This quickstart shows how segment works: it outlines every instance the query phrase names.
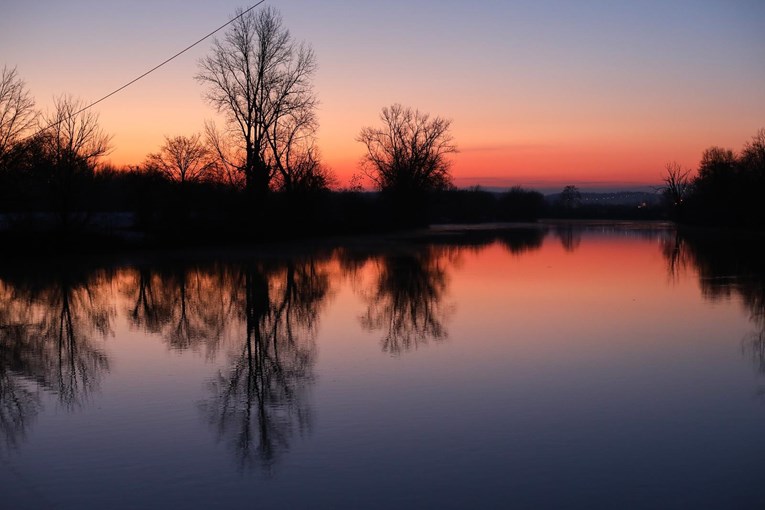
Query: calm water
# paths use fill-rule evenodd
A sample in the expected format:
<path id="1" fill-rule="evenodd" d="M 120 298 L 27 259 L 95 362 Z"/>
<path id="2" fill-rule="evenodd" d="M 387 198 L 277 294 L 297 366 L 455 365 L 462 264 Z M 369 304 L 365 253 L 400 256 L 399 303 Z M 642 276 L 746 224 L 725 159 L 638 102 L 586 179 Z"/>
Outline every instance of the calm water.
<path id="1" fill-rule="evenodd" d="M 432 232 L 426 236 L 353 241 L 348 245 L 275 249 L 262 252 L 133 255 L 129 260 L 6 262 L 0 263 L 0 509 L 168 508 L 764 508 L 761 468 L 765 463 L 765 280 L 761 250 L 748 241 L 679 235 L 669 228 L 628 225 L 579 227 L 549 226 L 502 231 Z"/>

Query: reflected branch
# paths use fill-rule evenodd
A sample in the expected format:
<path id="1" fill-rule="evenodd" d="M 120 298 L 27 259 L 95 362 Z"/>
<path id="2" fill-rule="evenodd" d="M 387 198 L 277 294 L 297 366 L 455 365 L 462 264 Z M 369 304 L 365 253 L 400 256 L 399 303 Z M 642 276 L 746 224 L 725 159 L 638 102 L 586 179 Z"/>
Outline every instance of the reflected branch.
<path id="1" fill-rule="evenodd" d="M 368 306 L 364 315 L 360 318 L 362 327 L 370 331 L 383 331 L 384 335 L 381 341 L 383 351 L 393 355 L 397 355 L 426 344 L 431 340 L 439 341 L 445 339 L 448 335 L 445 324 L 451 314 L 452 309 L 443 303 L 448 288 L 446 269 L 436 249 L 428 248 L 413 254 L 404 254 L 383 256 L 379 261 L 377 278 L 372 291 L 366 295 Z"/>
<path id="2" fill-rule="evenodd" d="M 696 269 L 703 295 L 708 299 L 714 301 L 736 296 L 750 315 L 750 319 L 755 329 L 742 340 L 742 351 L 751 357 L 759 372 L 765 373 L 765 253 L 761 238 L 756 234 L 731 233 L 679 232 L 675 239 L 663 246 L 663 252 L 670 274 L 674 274 L 679 268 L 690 267 Z"/>
<path id="3" fill-rule="evenodd" d="M 43 406 L 39 390 L 51 392 L 65 408 L 72 409 L 82 404 L 99 385 L 101 375 L 109 370 L 109 358 L 95 343 L 94 336 L 104 337 L 111 333 L 111 322 L 114 312 L 108 293 L 108 281 L 101 275 L 79 277 L 58 272 L 53 275 L 41 275 L 41 279 L 23 278 L 17 282 L 8 277 L 0 281 L 0 426 L 8 444 L 15 444 L 24 436 L 26 428 Z"/>
<path id="4" fill-rule="evenodd" d="M 234 301 L 239 304 L 237 316 L 229 318 L 244 323 L 244 334 L 228 371 L 220 373 L 209 385 L 212 397 L 200 406 L 221 439 L 227 439 L 242 469 L 259 467 L 270 474 L 281 453 L 286 452 L 295 433 L 304 434 L 310 427 L 312 414 L 305 395 L 313 379 L 312 368 L 315 361 L 315 339 L 320 309 L 329 294 L 329 275 L 312 260 L 302 262 L 289 261 L 285 266 L 259 264 L 244 268 L 234 287 Z"/>

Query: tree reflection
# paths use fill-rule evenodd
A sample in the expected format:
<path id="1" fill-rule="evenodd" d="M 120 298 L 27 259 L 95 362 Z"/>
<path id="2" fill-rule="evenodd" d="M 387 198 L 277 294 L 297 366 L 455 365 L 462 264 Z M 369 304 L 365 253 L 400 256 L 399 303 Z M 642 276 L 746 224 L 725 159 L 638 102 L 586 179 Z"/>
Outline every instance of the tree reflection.
<path id="1" fill-rule="evenodd" d="M 103 338 L 111 332 L 111 322 L 114 312 L 108 293 L 108 281 L 103 274 L 81 275 L 67 271 L 32 278 L 0 279 L 0 426 L 8 442 L 14 444 L 23 436 L 26 428 L 42 407 L 39 389 L 53 393 L 64 407 L 70 409 L 82 404 L 99 385 L 101 375 L 109 369 L 109 359 L 96 343 L 96 338 Z"/>
<path id="2" fill-rule="evenodd" d="M 123 292 L 127 295 L 133 297 L 133 305 L 129 308 L 127 316 L 131 324 L 152 333 L 157 333 L 172 320 L 172 309 L 169 305 L 170 300 L 166 299 L 166 289 L 163 280 L 158 273 L 146 267 L 139 267 L 133 280 Z"/>
<path id="3" fill-rule="evenodd" d="M 315 359 L 315 338 L 320 310 L 329 293 L 329 274 L 313 260 L 289 261 L 286 265 L 262 263 L 249 265 L 243 268 L 233 283 L 236 319 L 244 327 L 235 341 L 236 349 L 229 369 L 221 372 L 209 385 L 212 397 L 202 404 L 203 412 L 220 437 L 228 441 L 243 468 L 258 466 L 269 472 L 281 453 L 288 449 L 291 438 L 297 433 L 303 433 L 310 427 L 311 413 L 305 394 L 313 377 L 312 372 Z"/>
<path id="4" fill-rule="evenodd" d="M 456 229 L 443 228 L 435 229 L 422 237 L 387 240 L 385 245 L 353 249 L 346 247 L 338 252 L 337 256 L 344 274 L 349 277 L 367 304 L 366 310 L 360 318 L 361 326 L 368 331 L 382 331 L 381 347 L 383 351 L 397 356 L 435 341 L 442 341 L 448 337 L 447 324 L 454 310 L 453 305 L 446 303 L 449 284 L 449 272 L 460 265 L 464 252 L 475 253 L 497 244 L 515 256 L 540 249 L 548 231 L 545 227 L 528 226 L 503 229 L 460 228 Z M 373 275 L 370 281 L 363 277 L 369 267 Z"/>
<path id="5" fill-rule="evenodd" d="M 541 248 L 547 234 L 547 230 L 534 227 L 532 228 L 519 228 L 502 232 L 498 236 L 498 240 L 502 246 L 508 250 L 512 255 L 517 255 L 538 250 Z"/>
<path id="6" fill-rule="evenodd" d="M 121 291 L 129 297 L 131 304 L 127 310 L 128 320 L 134 326 L 163 337 L 173 349 L 186 350 L 205 346 L 209 355 L 216 351 L 225 329 L 226 317 L 230 312 L 231 304 L 229 293 L 231 279 L 224 268 L 216 266 L 205 268 L 177 266 L 171 269 L 152 269 L 145 267 L 138 268 Z"/>
<path id="7" fill-rule="evenodd" d="M 384 331 L 381 343 L 384 352 L 397 355 L 426 344 L 431 340 L 439 341 L 445 339 L 448 335 L 445 324 L 451 313 L 451 308 L 443 303 L 447 292 L 448 281 L 444 258 L 439 256 L 440 252 L 436 247 L 426 247 L 411 253 L 401 253 L 381 256 L 377 262 L 377 275 L 371 291 L 366 293 L 365 298 L 368 304 L 367 310 L 361 318 L 361 323 L 364 328 L 371 331 Z"/>
<path id="8" fill-rule="evenodd" d="M 738 233 L 717 233 L 683 232 L 673 237 L 665 238 L 663 252 L 671 275 L 675 275 L 689 267 L 695 268 L 699 276 L 699 281 L 703 295 L 709 300 L 716 301 L 737 296 L 750 315 L 750 320 L 756 329 L 746 336 L 743 342 L 743 348 L 752 358 L 759 371 L 765 373 L 765 249 L 760 238 Z"/>
<path id="9" fill-rule="evenodd" d="M 28 426 L 35 418 L 41 407 L 41 401 L 38 391 L 25 377 L 25 367 L 23 361 L 26 357 L 23 346 L 27 345 L 28 306 L 15 300 L 15 289 L 0 282 L 0 430 L 8 445 L 16 446 L 23 437 Z"/>
<path id="10" fill-rule="evenodd" d="M 559 239 L 563 248 L 567 252 L 574 252 L 580 246 L 582 239 L 582 229 L 577 226 L 569 224 L 561 224 L 555 226 L 554 231 L 555 234 Z"/>

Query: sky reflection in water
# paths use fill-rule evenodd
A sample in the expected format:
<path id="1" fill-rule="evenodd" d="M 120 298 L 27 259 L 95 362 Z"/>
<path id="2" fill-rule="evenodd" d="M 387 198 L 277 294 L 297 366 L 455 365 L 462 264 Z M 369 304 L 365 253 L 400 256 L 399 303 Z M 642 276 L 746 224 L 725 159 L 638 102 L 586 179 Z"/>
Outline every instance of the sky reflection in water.
<path id="1" fill-rule="evenodd" d="M 680 235 L 664 226 L 553 225 L 501 231 L 432 231 L 428 235 L 370 240 L 324 249 L 182 258 L 146 257 L 132 263 L 3 262 L 0 277 L 0 506 L 11 508 L 158 508 L 176 504 L 190 508 L 242 504 L 258 508 L 407 507 L 682 507 L 757 506 L 765 501 L 757 470 L 764 456 L 765 289 L 761 253 L 751 239 Z"/>

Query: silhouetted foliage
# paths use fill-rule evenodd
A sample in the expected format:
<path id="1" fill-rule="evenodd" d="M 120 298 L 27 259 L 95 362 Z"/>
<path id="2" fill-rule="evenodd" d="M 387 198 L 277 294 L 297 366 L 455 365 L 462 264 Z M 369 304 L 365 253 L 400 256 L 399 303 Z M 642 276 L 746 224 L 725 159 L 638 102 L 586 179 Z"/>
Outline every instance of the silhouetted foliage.
<path id="1" fill-rule="evenodd" d="M 457 150 L 449 131 L 450 121 L 441 117 L 431 118 L 428 114 L 396 103 L 390 107 L 384 107 L 380 116 L 383 126 L 379 128 L 367 127 L 362 129 L 357 140 L 365 145 L 366 153 L 362 161 L 362 169 L 381 191 L 395 200 L 390 211 L 397 221 L 415 223 L 421 222 L 419 211 L 423 208 L 421 202 L 428 193 L 451 188 L 450 163 L 446 157 Z"/>
<path id="2" fill-rule="evenodd" d="M 746 227 L 765 227 L 765 209 L 762 205 L 762 198 L 765 193 L 765 129 L 761 129 L 744 147 L 739 155 L 730 149 L 712 147 L 704 151 L 696 176 L 693 180 L 682 219 L 690 223 Z"/>
<path id="3" fill-rule="evenodd" d="M 153 153 L 148 156 L 145 165 L 149 171 L 156 170 L 168 179 L 182 183 L 194 182 L 213 178 L 215 167 L 213 156 L 203 142 L 199 133 L 188 136 L 165 137 L 165 141 L 158 153 Z"/>
<path id="4" fill-rule="evenodd" d="M 18 75 L 16 68 L 10 68 L 3 66 L 0 76 L 0 172 L 4 171 L 10 162 L 12 153 L 22 141 L 24 136 L 28 134 L 36 125 L 38 114 L 35 108 L 35 102 L 24 82 Z"/>
<path id="5" fill-rule="evenodd" d="M 450 189 L 431 195 L 430 200 L 421 205 L 428 208 L 428 218 L 430 223 L 479 223 L 494 222 L 535 221 L 545 213 L 545 199 L 541 193 L 516 186 L 505 192 L 486 191 L 478 187 L 467 189 Z"/>

